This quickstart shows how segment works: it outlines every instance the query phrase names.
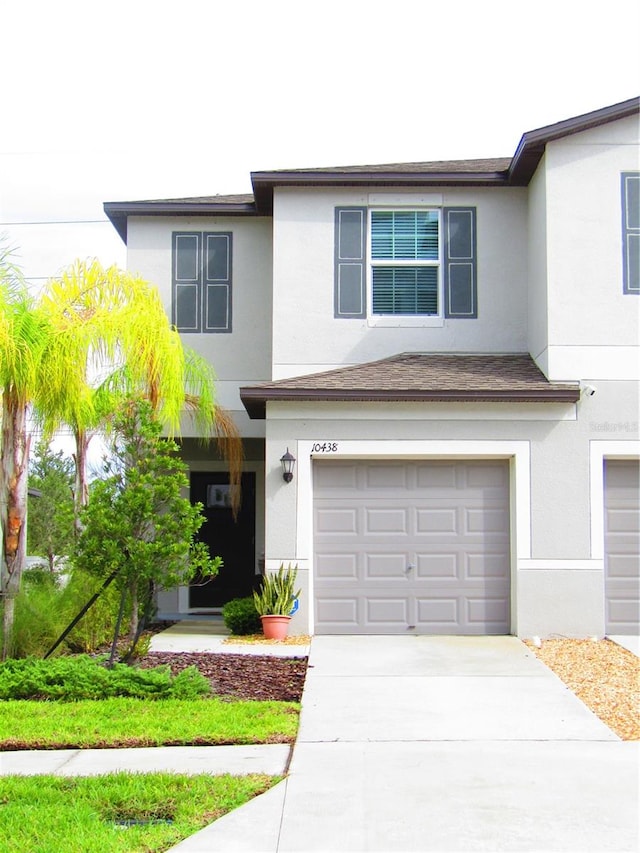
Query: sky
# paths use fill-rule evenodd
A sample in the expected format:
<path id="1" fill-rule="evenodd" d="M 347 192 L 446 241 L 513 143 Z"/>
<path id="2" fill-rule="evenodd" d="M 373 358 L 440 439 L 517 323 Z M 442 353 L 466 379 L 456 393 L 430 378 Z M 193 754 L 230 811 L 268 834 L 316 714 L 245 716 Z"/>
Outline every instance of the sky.
<path id="1" fill-rule="evenodd" d="M 173 4 L 147 0 L 0 0 L 2 108 L 0 120 L 0 234 L 16 251 L 16 259 L 35 287 L 78 258 L 98 257 L 103 263 L 126 266 L 126 248 L 102 211 L 103 202 L 251 192 L 250 171 L 293 168 L 466 158 L 512 156 L 524 132 L 637 96 L 640 86 L 637 35 L 640 30 L 640 4 L 635 0 L 608 0 L 604 5 L 580 0 L 538 0 L 535 4 L 506 0 L 395 0 L 390 4 L 366 0 L 326 0 L 322 2 L 186 0 Z"/>

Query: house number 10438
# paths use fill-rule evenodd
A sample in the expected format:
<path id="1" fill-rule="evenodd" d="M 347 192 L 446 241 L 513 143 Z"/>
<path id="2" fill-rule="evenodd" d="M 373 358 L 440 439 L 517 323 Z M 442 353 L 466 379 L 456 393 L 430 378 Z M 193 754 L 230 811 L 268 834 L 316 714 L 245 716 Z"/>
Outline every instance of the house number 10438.
<path id="1" fill-rule="evenodd" d="M 312 453 L 330 453 L 338 451 L 338 442 L 317 442 L 312 445 Z"/>

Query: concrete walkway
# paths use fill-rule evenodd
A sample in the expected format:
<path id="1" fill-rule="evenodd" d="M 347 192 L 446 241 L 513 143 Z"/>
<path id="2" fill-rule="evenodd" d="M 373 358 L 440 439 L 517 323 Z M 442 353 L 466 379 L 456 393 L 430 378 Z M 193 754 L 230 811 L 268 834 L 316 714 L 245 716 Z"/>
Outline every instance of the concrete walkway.
<path id="1" fill-rule="evenodd" d="M 637 851 L 639 743 L 623 743 L 578 700 L 521 642 L 512 637 L 315 637 L 312 643 L 299 734 L 287 780 L 173 848 L 180 853 L 220 850 L 253 853 L 351 853 L 355 851 L 627 851 Z"/>

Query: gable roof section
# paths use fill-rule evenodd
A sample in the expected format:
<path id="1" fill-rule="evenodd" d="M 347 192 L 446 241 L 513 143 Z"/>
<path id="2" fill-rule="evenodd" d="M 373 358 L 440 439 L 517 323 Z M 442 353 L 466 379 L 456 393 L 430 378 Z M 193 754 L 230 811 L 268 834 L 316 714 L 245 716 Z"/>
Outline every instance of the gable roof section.
<path id="1" fill-rule="evenodd" d="M 545 146 L 549 142 L 637 114 L 640 110 L 640 97 L 635 98 L 528 132 L 522 136 L 513 158 L 509 171 L 510 185 L 527 186 L 544 153 Z"/>
<path id="2" fill-rule="evenodd" d="M 522 136 L 513 158 L 477 159 L 281 170 L 251 172 L 253 194 L 126 202 L 106 202 L 103 209 L 126 244 L 127 237 L 127 216 L 177 215 L 202 216 L 271 216 L 273 209 L 273 195 L 275 187 L 294 186 L 371 186 L 418 187 L 441 186 L 527 186 L 539 163 L 549 142 L 636 114 L 640 111 L 640 98 L 636 97 L 595 111 L 527 132 Z"/>
<path id="3" fill-rule="evenodd" d="M 575 403 L 580 397 L 578 383 L 550 383 L 528 354 L 504 355 L 449 355 L 418 353 L 403 353 L 388 358 L 359 365 L 240 388 L 240 397 L 250 417 L 256 419 L 265 418 L 266 403 L 272 401 L 301 402 L 337 401 L 344 402 L 544 402 Z"/>

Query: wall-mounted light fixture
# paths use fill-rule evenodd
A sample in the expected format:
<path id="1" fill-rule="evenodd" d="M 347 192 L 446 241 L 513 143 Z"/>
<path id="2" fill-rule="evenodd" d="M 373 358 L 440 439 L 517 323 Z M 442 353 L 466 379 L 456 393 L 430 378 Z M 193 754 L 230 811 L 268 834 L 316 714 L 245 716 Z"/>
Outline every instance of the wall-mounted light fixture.
<path id="1" fill-rule="evenodd" d="M 293 478 L 293 473 L 296 461 L 295 457 L 290 453 L 288 447 L 285 453 L 280 459 L 283 471 L 283 479 L 286 483 L 290 483 Z"/>

